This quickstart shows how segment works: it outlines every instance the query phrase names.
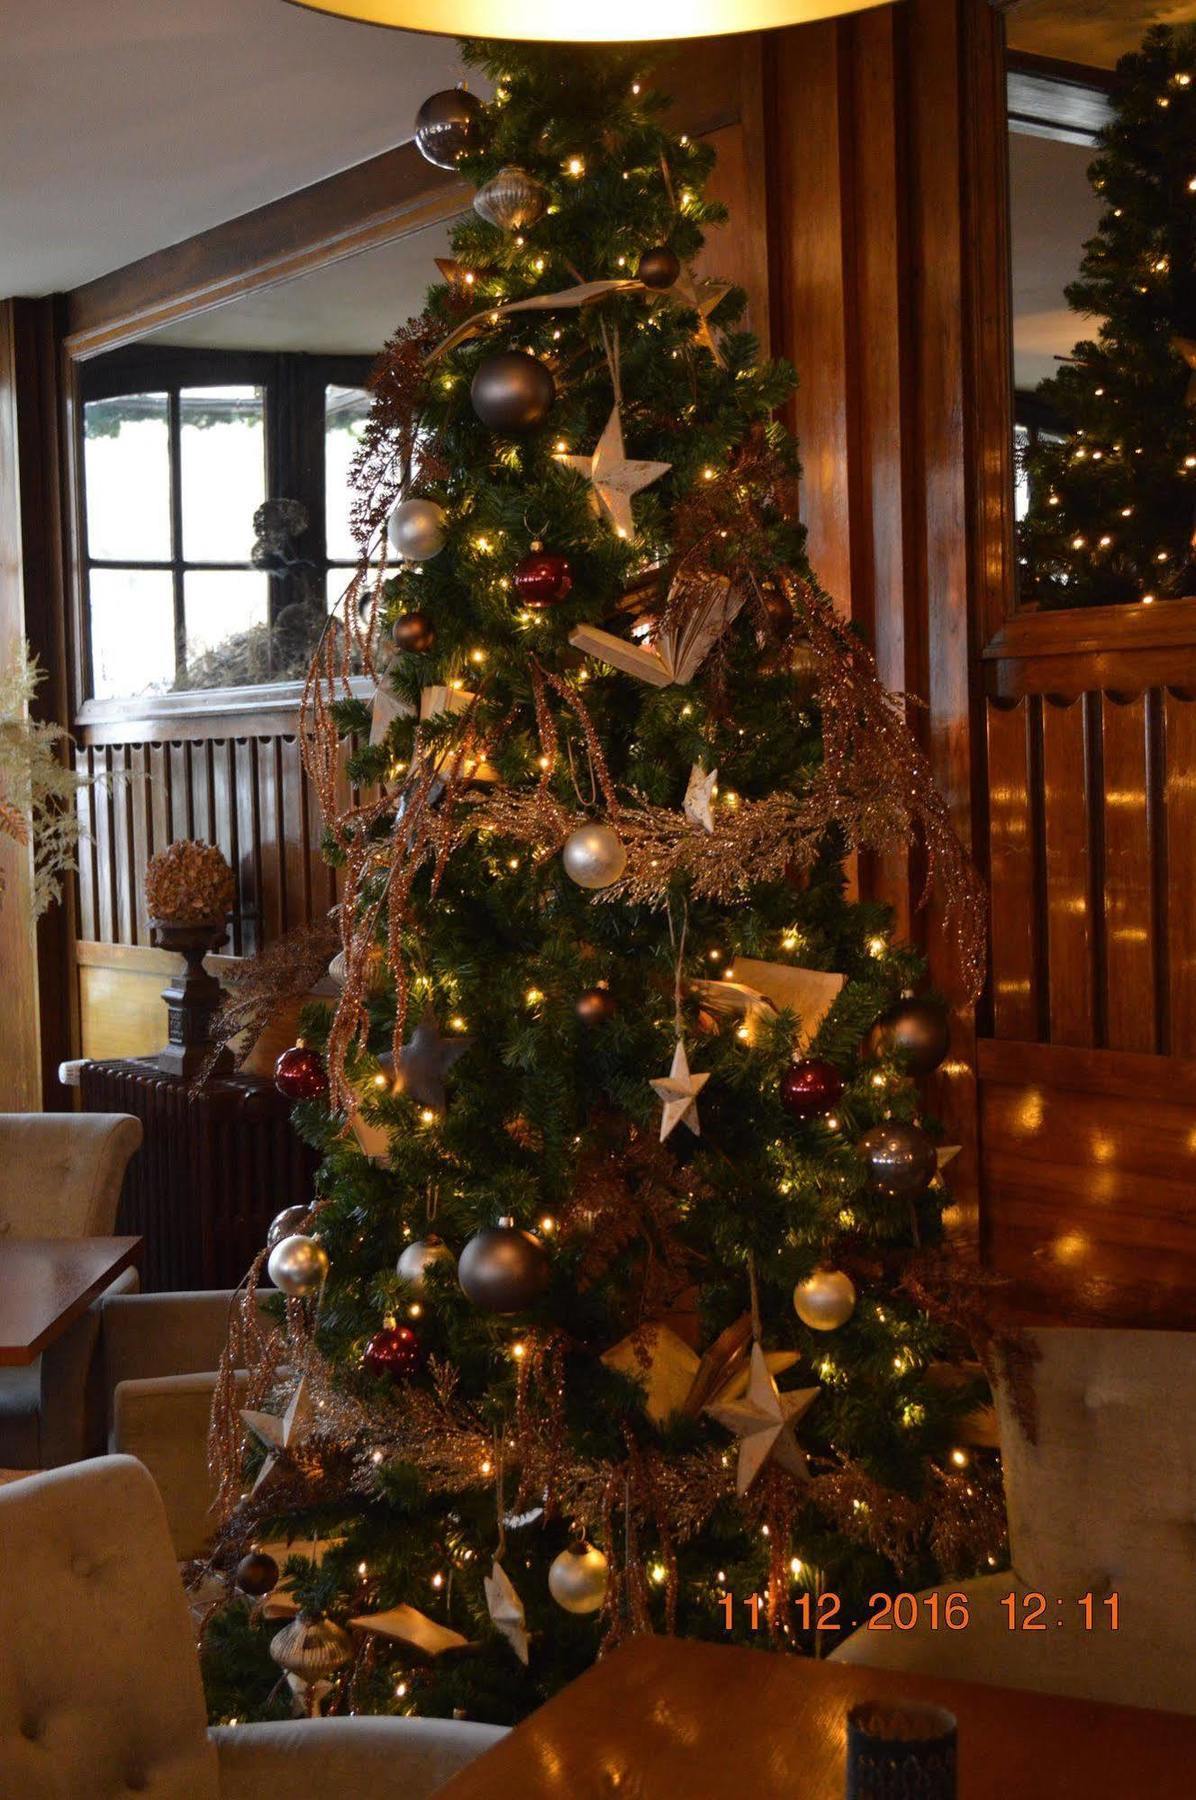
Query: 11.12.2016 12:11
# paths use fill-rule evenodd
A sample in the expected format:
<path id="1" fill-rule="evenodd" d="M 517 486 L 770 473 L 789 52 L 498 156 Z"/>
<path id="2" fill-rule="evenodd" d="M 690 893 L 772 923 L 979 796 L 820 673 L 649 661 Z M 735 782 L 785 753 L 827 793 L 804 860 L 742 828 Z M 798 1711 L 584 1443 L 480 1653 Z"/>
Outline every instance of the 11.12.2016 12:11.
<path id="1" fill-rule="evenodd" d="M 966 1630 L 972 1619 L 972 1597 L 960 1590 L 945 1593 L 877 1592 L 870 1597 L 863 1629 L 878 1631 Z M 1115 1591 L 1102 1597 L 1088 1592 L 1074 1600 L 1075 1614 L 1062 1598 L 1055 1600 L 1053 1612 L 1048 1597 L 1038 1591 L 1010 1592 L 999 1598 L 1008 1629 L 1015 1631 L 1062 1629 L 1073 1618 L 1083 1631 L 1119 1630 L 1119 1596 Z M 815 1593 L 804 1591 L 789 1598 L 790 1613 L 800 1631 L 838 1632 L 852 1627 L 842 1619 L 841 1597 L 829 1591 Z M 762 1597 L 753 1593 L 740 1602 L 729 1592 L 720 1596 L 726 1631 L 733 1631 L 736 1603 L 744 1606 L 752 1632 L 760 1628 Z"/>

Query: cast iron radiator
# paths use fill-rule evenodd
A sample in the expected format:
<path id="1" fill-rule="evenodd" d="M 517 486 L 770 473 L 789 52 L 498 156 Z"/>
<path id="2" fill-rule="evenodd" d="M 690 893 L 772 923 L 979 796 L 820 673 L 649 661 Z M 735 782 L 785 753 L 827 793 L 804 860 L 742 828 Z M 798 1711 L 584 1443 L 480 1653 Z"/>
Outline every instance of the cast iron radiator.
<path id="1" fill-rule="evenodd" d="M 145 1238 L 140 1278 L 143 1292 L 235 1287 L 265 1240 L 267 1227 L 278 1210 L 312 1199 L 317 1158 L 290 1127 L 290 1106 L 264 1077 L 238 1076 L 214 1080 L 194 1095 L 185 1081 L 154 1068 L 147 1060 L 84 1062 L 79 1074 L 83 1110 L 133 1114 L 143 1123 L 144 1141 L 126 1171 L 116 1231 Z"/>

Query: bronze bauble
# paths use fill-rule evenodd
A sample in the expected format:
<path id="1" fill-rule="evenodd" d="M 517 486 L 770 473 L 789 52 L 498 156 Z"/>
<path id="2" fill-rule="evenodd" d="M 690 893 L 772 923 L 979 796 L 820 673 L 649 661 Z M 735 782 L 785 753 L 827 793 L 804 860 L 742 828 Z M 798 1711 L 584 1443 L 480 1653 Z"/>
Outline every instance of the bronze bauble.
<path id="1" fill-rule="evenodd" d="M 279 1580 L 279 1568 L 274 1558 L 262 1552 L 251 1552 L 243 1557 L 237 1567 L 235 1574 L 236 1585 L 245 1594 L 254 1598 L 260 1598 L 272 1591 Z"/>
<path id="2" fill-rule="evenodd" d="M 575 1004 L 576 1016 L 583 1025 L 592 1026 L 608 1022 L 616 1016 L 618 1008 L 615 998 L 605 986 L 597 985 L 584 990 L 579 994 Z"/>
<path id="3" fill-rule="evenodd" d="M 641 256 L 636 271 L 636 278 L 650 288 L 658 290 L 668 289 L 675 284 L 681 273 L 680 259 L 666 244 L 647 249 Z"/>
<path id="4" fill-rule="evenodd" d="M 523 351 L 503 351 L 489 356 L 479 364 L 471 385 L 471 401 L 475 414 L 486 427 L 499 435 L 521 435 L 537 429 L 546 422 L 555 401 L 556 391 L 553 375 L 543 362 Z"/>
<path id="5" fill-rule="evenodd" d="M 396 649 L 402 652 L 421 655 L 430 653 L 436 642 L 436 630 L 431 620 L 423 611 L 416 610 L 397 616 L 391 628 L 391 637 Z"/>
<path id="6" fill-rule="evenodd" d="M 880 1193 L 896 1198 L 915 1200 L 924 1193 L 936 1171 L 937 1160 L 933 1143 L 924 1131 L 915 1124 L 892 1121 L 872 1127 L 859 1141 L 858 1148 L 866 1163 L 872 1184 Z"/>
<path id="7" fill-rule="evenodd" d="M 899 1057 L 913 1075 L 920 1077 L 928 1076 L 943 1060 L 949 1048 L 949 1022 L 946 1007 L 932 998 L 906 995 L 885 1013 L 868 1034 L 866 1047 L 871 1055 Z"/>
<path id="8" fill-rule="evenodd" d="M 515 1225 L 513 1218 L 502 1217 L 495 1226 L 483 1228 L 466 1244 L 459 1259 L 458 1281 L 467 1298 L 481 1310 L 502 1315 L 522 1311 L 534 1304 L 548 1283 L 550 1271 L 548 1253 L 539 1238 Z"/>
<path id="9" fill-rule="evenodd" d="M 476 96 L 459 87 L 434 93 L 420 107 L 415 120 L 414 143 L 425 159 L 438 168 L 453 170 L 462 155 L 476 147 L 483 106 Z"/>
<path id="10" fill-rule="evenodd" d="M 815 1269 L 809 1278 L 795 1286 L 792 1303 L 798 1316 L 809 1328 L 820 1331 L 836 1330 L 850 1319 L 856 1304 L 856 1290 L 850 1278 L 840 1270 Z"/>

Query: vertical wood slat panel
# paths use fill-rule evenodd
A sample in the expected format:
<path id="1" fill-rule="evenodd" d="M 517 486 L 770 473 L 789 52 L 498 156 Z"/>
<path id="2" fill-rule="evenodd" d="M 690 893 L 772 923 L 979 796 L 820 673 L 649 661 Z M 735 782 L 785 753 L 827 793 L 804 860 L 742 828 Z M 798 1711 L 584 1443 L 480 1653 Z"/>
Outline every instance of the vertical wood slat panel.
<path id="1" fill-rule="evenodd" d="M 1038 1036 L 1038 1014 L 1041 974 L 1035 955 L 1035 919 L 1036 894 L 1030 740 L 1030 703 L 1024 699 L 1011 706 L 989 704 L 987 716 L 987 747 L 990 823 L 990 894 L 994 1036 L 1030 1042 Z"/>
<path id="2" fill-rule="evenodd" d="M 1063 705 L 1049 701 L 1043 707 L 1043 797 L 1049 984 L 1050 1037 L 1053 1043 L 1088 1047 L 1095 1042 L 1093 927 L 1090 887 L 1091 859 L 1091 798 L 1088 774 L 1089 736 L 1085 701 L 1081 699 Z"/>
<path id="3" fill-rule="evenodd" d="M 135 858 L 132 821 L 133 801 L 131 778 L 132 760 L 129 745 L 112 747 L 112 854 L 115 897 L 114 929 L 116 942 L 131 943 L 135 941 L 136 893 Z"/>
<path id="4" fill-rule="evenodd" d="M 260 830 L 258 822 L 260 795 L 258 769 L 259 742 L 252 738 L 237 738 L 232 742 L 233 758 L 233 782 L 239 850 L 238 878 L 242 909 L 242 954 L 254 954 L 262 945 L 262 878 Z"/>
<path id="5" fill-rule="evenodd" d="M 308 839 L 309 828 L 305 800 L 305 780 L 298 741 L 293 736 L 277 739 L 282 799 L 282 853 L 285 859 L 286 928 L 290 929 L 311 917 L 311 875 Z"/>
<path id="6" fill-rule="evenodd" d="M 192 746 L 188 741 L 172 742 L 166 746 L 170 770 L 170 798 L 171 808 L 169 841 L 193 837 L 193 797 L 191 787 L 190 754 Z"/>
<path id="7" fill-rule="evenodd" d="M 792 421 L 802 447 L 801 516 L 809 531 L 809 555 L 823 586 L 845 614 L 851 611 L 851 572 L 848 486 L 842 475 L 848 464 L 847 362 L 840 84 L 844 41 L 835 21 L 809 25 L 775 34 L 775 79 L 785 107 L 782 129 L 794 139 L 777 161 L 772 223 L 780 274 L 780 303 L 775 322 L 779 348 L 794 361 L 802 376 L 792 407 Z"/>
<path id="8" fill-rule="evenodd" d="M 230 739 L 217 739 L 209 747 L 214 836 L 234 873 L 237 899 L 231 924 L 231 952 L 241 955 L 243 902 L 240 879 L 235 790 L 233 784 L 234 773 L 232 765 L 233 746 Z"/>
<path id="9" fill-rule="evenodd" d="M 281 936 L 286 927 L 286 900 L 279 742 L 277 738 L 256 739 L 257 764 L 258 822 L 261 882 L 259 901 L 263 942 Z"/>
<path id="10" fill-rule="evenodd" d="M 90 746 L 75 751 L 75 770 L 87 783 L 78 790 L 77 801 L 80 835 L 78 855 L 78 908 L 79 930 L 85 938 L 96 940 L 98 935 L 96 898 L 95 794 L 90 778 L 93 772 L 95 752 Z"/>
<path id="11" fill-rule="evenodd" d="M 1196 700 L 1168 691 L 1163 698 L 1164 782 L 1166 849 L 1165 891 L 1163 913 L 1166 923 L 1170 1035 L 1169 1052 L 1175 1056 L 1196 1056 Z"/>
<path id="12" fill-rule="evenodd" d="M 96 872 L 96 941 L 116 942 L 114 895 L 115 865 L 112 822 L 113 804 L 111 768 L 112 764 L 111 747 L 96 747 L 93 753 L 94 795 L 94 829 Z"/>
<path id="13" fill-rule="evenodd" d="M 129 746 L 130 770 L 129 778 L 132 834 L 133 943 L 149 945 L 150 931 L 144 896 L 144 873 L 151 855 L 152 801 L 149 790 L 151 759 L 151 746 L 142 743 Z"/>
<path id="14" fill-rule="evenodd" d="M 1147 728 L 1147 703 L 1145 694 L 1124 702 L 1104 693 L 1100 696 L 1102 748 L 1103 859 L 1106 1040 L 1109 1049 L 1152 1052 L 1158 1047 L 1155 977 L 1152 830 Z"/>

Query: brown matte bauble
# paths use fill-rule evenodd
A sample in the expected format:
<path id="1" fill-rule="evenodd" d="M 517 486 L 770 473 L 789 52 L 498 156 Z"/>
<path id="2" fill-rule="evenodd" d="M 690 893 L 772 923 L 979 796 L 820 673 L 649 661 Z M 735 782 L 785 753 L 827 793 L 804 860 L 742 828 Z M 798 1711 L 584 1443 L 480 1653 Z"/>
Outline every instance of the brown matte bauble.
<path id="1" fill-rule="evenodd" d="M 566 557 L 559 553 L 533 549 L 516 567 L 513 578 L 516 595 L 523 606 L 533 610 L 540 610 L 562 602 L 571 591 L 573 582 L 571 565 Z"/>
<path id="2" fill-rule="evenodd" d="M 458 1281 L 467 1298 L 482 1311 L 504 1314 L 525 1310 L 537 1300 L 548 1283 L 550 1271 L 548 1254 L 541 1240 L 529 1232 L 518 1228 L 511 1217 L 502 1217 L 495 1226 L 483 1228 L 465 1245 L 458 1263 Z"/>
<path id="3" fill-rule="evenodd" d="M 275 1065 L 274 1082 L 276 1089 L 289 1100 L 296 1101 L 321 1097 L 327 1090 L 329 1082 L 318 1052 L 303 1046 L 292 1046 L 280 1055 Z"/>
<path id="4" fill-rule="evenodd" d="M 820 1116 L 830 1111 L 839 1102 L 845 1085 L 839 1072 L 829 1061 L 813 1058 L 802 1058 L 794 1061 L 781 1078 L 779 1096 L 784 1110 L 793 1118 L 804 1120 Z"/>
<path id="5" fill-rule="evenodd" d="M 397 616 L 392 626 L 390 635 L 397 650 L 413 654 L 427 654 L 434 648 L 436 641 L 436 631 L 432 622 L 425 613 L 417 610 Z"/>
<path id="6" fill-rule="evenodd" d="M 486 427 L 500 435 L 520 435 L 533 431 L 545 423 L 555 402 L 556 390 L 553 375 L 543 362 L 528 353 L 516 350 L 494 353 L 479 364 L 471 385 L 471 401 L 475 414 Z"/>
<path id="7" fill-rule="evenodd" d="M 616 1000 L 607 988 L 599 985 L 585 989 L 578 996 L 575 1007 L 577 1017 L 583 1025 L 591 1026 L 608 1022 L 615 1017 L 618 1009 Z"/>
<path id="8" fill-rule="evenodd" d="M 912 1074 L 920 1077 L 928 1075 L 943 1061 L 949 1046 L 949 1025 L 946 1007 L 930 998 L 907 995 L 895 1004 L 876 1024 L 869 1033 L 866 1047 L 871 1054 L 878 1056 L 899 1056 Z"/>
<path id="9" fill-rule="evenodd" d="M 886 1122 L 872 1128 L 859 1139 L 858 1149 L 865 1161 L 872 1184 L 878 1192 L 893 1198 L 916 1200 L 925 1192 L 937 1170 L 937 1159 L 933 1143 L 920 1127 L 912 1123 Z"/>
<path id="10" fill-rule="evenodd" d="M 363 1363 L 370 1374 L 376 1377 L 387 1376 L 395 1382 L 407 1380 L 419 1372 L 423 1361 L 423 1350 L 418 1338 L 410 1328 L 394 1323 L 384 1326 L 369 1339 L 363 1354 Z"/>
<path id="11" fill-rule="evenodd" d="M 761 676 L 787 676 L 792 697 L 800 704 L 808 703 L 817 692 L 819 674 L 817 661 L 807 640 L 798 638 L 766 650 L 757 664 Z"/>
<path id="12" fill-rule="evenodd" d="M 273 1590 L 279 1578 L 279 1568 L 274 1558 L 261 1552 L 251 1552 L 242 1558 L 236 1569 L 235 1580 L 237 1587 L 244 1593 L 254 1598 L 260 1598 Z"/>
<path id="13" fill-rule="evenodd" d="M 793 608 L 787 597 L 780 589 L 773 587 L 764 587 L 760 593 L 760 599 L 766 619 L 769 634 L 774 637 L 786 637 L 792 628 L 794 620 Z"/>
<path id="14" fill-rule="evenodd" d="M 666 244 L 647 249 L 640 257 L 636 272 L 636 278 L 650 288 L 661 290 L 672 287 L 680 277 L 681 267 L 679 258 Z"/>

